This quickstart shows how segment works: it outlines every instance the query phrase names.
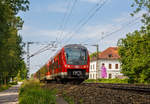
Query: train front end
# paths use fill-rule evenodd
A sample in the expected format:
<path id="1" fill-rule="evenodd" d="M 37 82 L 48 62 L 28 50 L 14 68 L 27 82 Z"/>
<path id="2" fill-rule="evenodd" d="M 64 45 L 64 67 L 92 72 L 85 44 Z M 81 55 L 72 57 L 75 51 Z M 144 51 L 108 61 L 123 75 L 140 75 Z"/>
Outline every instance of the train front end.
<path id="1" fill-rule="evenodd" d="M 64 47 L 64 67 L 67 75 L 67 79 L 72 80 L 81 81 L 85 81 L 83 80 L 88 79 L 89 75 L 89 62 L 90 64 L 89 55 L 87 48 L 81 45 L 73 44 L 75 45 L 68 45 Z"/>

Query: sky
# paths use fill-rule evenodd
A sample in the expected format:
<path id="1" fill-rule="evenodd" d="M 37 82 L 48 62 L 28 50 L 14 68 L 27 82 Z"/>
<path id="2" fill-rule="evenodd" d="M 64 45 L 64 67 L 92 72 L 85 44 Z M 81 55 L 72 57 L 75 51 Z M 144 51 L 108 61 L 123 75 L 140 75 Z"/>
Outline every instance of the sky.
<path id="1" fill-rule="evenodd" d="M 24 25 L 22 29 L 19 33 L 22 37 L 24 42 L 33 42 L 35 43 L 30 45 L 30 55 L 35 53 L 42 48 L 49 45 L 49 50 L 45 51 L 34 56 L 30 58 L 31 63 L 30 64 L 30 74 L 35 72 L 46 63 L 47 63 L 50 58 L 60 49 L 67 44 L 82 44 L 87 47 L 90 53 L 95 52 L 97 47 L 91 46 L 95 44 L 99 44 L 99 50 L 102 51 L 110 47 L 117 46 L 118 39 L 125 38 L 127 33 L 132 32 L 140 28 L 141 24 L 140 20 L 141 16 L 144 11 L 142 11 L 133 17 L 129 15 L 136 9 L 131 7 L 131 3 L 132 4 L 134 0 L 30 0 L 30 10 L 26 12 L 21 12 L 17 15 L 21 16 L 24 21 Z M 56 45 L 54 48 L 51 44 L 55 41 Z M 25 61 L 26 63 L 26 54 L 24 54 Z M 26 47 L 24 49 L 26 52 Z"/>

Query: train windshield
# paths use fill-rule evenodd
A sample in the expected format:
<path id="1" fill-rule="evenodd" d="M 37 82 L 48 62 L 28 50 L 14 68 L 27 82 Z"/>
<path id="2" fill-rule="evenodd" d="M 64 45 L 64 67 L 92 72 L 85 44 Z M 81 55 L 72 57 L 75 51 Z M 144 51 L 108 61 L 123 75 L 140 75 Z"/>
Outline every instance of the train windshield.
<path id="1" fill-rule="evenodd" d="M 86 49 L 78 48 L 66 48 L 65 51 L 67 62 L 67 64 L 74 65 L 83 65 L 87 64 L 87 50 Z"/>

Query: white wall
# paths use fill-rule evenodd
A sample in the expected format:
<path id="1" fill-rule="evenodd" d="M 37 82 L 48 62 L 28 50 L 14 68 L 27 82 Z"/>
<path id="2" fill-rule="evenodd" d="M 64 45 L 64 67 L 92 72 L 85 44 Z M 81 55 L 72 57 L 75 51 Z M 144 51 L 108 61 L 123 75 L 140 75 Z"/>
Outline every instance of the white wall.
<path id="1" fill-rule="evenodd" d="M 90 61 L 90 68 L 89 75 L 89 79 L 96 79 L 96 61 L 92 61 L 91 63 Z"/>
<path id="2" fill-rule="evenodd" d="M 101 67 L 103 63 L 104 63 L 107 70 L 107 78 L 109 78 L 111 74 L 111 78 L 115 78 L 119 75 L 123 75 L 119 72 L 121 71 L 120 67 L 120 63 L 119 60 L 112 60 L 100 59 L 98 62 L 99 69 L 98 67 L 99 71 L 98 69 L 98 78 L 101 78 Z M 90 68 L 89 79 L 96 79 L 96 61 L 92 61 L 91 63 L 90 61 Z M 115 65 L 118 64 L 118 69 L 116 69 Z M 111 64 L 111 69 L 109 68 L 109 64 Z M 94 69 L 93 67 L 94 65 Z"/>

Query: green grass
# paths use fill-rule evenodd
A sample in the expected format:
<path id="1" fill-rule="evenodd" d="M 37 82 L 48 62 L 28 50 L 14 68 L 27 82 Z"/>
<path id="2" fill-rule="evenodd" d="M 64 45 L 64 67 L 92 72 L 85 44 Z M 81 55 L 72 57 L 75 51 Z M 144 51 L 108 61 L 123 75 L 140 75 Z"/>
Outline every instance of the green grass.
<path id="1" fill-rule="evenodd" d="M 41 84 L 39 82 L 35 81 L 25 81 L 23 85 L 21 86 L 19 96 L 19 104 L 56 104 L 56 90 L 54 90 L 52 91 L 47 89 L 41 88 Z"/>
<path id="2" fill-rule="evenodd" d="M 1 85 L 0 88 L 0 92 L 9 88 L 10 87 L 12 86 L 10 85 Z"/>
<path id="3" fill-rule="evenodd" d="M 65 92 L 64 91 L 63 96 L 64 100 L 68 102 L 68 104 L 74 104 L 74 101 L 72 97 L 67 96 Z"/>
<path id="4" fill-rule="evenodd" d="M 85 80 L 85 82 L 90 83 L 94 82 L 101 83 L 128 83 L 128 79 L 98 79 L 97 81 L 94 79 L 87 79 L 89 80 Z"/>

